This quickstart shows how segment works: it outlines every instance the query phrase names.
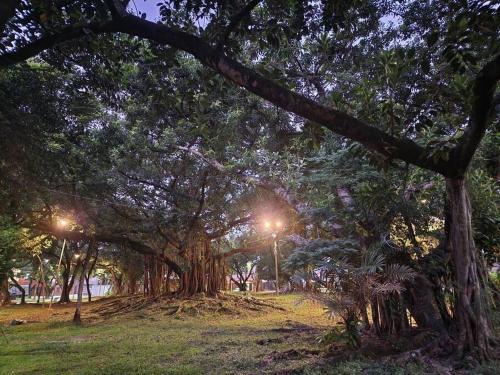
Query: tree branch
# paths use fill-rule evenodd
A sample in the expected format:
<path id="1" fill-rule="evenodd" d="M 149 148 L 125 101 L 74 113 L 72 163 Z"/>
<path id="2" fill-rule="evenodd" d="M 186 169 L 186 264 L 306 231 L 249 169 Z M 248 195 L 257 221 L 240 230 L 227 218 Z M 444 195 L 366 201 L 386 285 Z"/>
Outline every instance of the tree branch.
<path id="1" fill-rule="evenodd" d="M 226 28 L 224 33 L 216 47 L 217 50 L 222 50 L 227 42 L 231 34 L 237 27 L 244 17 L 245 17 L 263 0 L 251 0 L 241 11 L 234 15 L 231 20 L 229 24 Z"/>
<path id="2" fill-rule="evenodd" d="M 125 245 L 134 250 L 142 254 L 146 254 L 155 256 L 159 256 L 159 252 L 147 245 L 139 241 L 130 238 L 123 234 L 107 233 L 103 232 L 91 234 L 79 231 L 75 231 L 53 228 L 47 225 L 38 225 L 32 229 L 44 233 L 49 234 L 57 238 L 64 238 L 71 241 L 92 240 L 100 242 Z M 182 270 L 179 265 L 163 254 L 163 259 L 168 266 L 180 277 L 182 273 Z"/>
<path id="3" fill-rule="evenodd" d="M 273 193 L 287 204 L 299 214 L 305 214 L 308 209 L 308 205 L 297 200 L 289 191 L 279 184 L 262 178 L 248 175 L 241 172 L 236 174 L 241 180 L 252 185 L 255 185 Z M 217 160 L 207 157 L 201 152 L 191 147 L 187 147 L 174 145 L 171 147 L 187 152 L 203 161 L 213 168 L 222 173 L 227 174 L 233 173 L 229 169 Z M 167 150 L 156 148 L 150 148 L 156 152 L 168 152 Z"/>
<path id="4" fill-rule="evenodd" d="M 325 107 L 266 78 L 213 48 L 198 37 L 129 15 L 120 24 L 119 31 L 132 35 L 152 40 L 163 44 L 167 44 L 191 54 L 203 64 L 213 69 L 229 80 L 283 109 L 320 124 L 338 134 L 359 142 L 369 149 L 390 158 L 398 158 L 423 168 L 432 170 L 447 175 L 448 166 L 444 160 L 434 161 L 428 151 L 409 139 L 400 139 L 390 135 L 351 116 L 344 112 Z"/>
<path id="5" fill-rule="evenodd" d="M 6 24 L 15 14 L 16 8 L 20 5 L 21 1 L 19 0 L 4 0 L 0 1 L 0 36 L 2 36 Z"/>
<path id="6" fill-rule="evenodd" d="M 41 52 L 64 42 L 81 38 L 93 33 L 97 34 L 113 32 L 117 31 L 119 21 L 113 20 L 105 23 L 97 22 L 81 26 L 69 26 L 62 29 L 56 34 L 47 34 L 29 44 L 19 48 L 15 51 L 3 53 L 0 57 L 0 67 L 7 67 L 26 60 L 37 55 Z"/>
<path id="7" fill-rule="evenodd" d="M 459 144 L 452 150 L 450 159 L 455 162 L 455 167 L 454 175 L 463 175 L 469 164 L 485 132 L 488 125 L 495 115 L 495 103 L 496 99 L 494 97 L 497 84 L 500 79 L 500 53 L 496 57 L 485 65 L 478 74 L 475 80 L 473 88 L 473 101 L 471 114 L 469 124 L 460 140 Z"/>
<path id="8" fill-rule="evenodd" d="M 95 33 L 122 32 L 129 35 L 147 39 L 163 44 L 167 44 L 191 54 L 204 65 L 214 70 L 229 80 L 281 108 L 322 125 L 334 132 L 364 145 L 367 149 L 377 152 L 390 159 L 394 158 L 404 160 L 414 165 L 440 173 L 446 176 L 449 174 L 449 163 L 441 159 L 434 161 L 430 152 L 409 139 L 405 138 L 400 139 L 386 133 L 346 113 L 322 105 L 304 96 L 290 90 L 262 76 L 255 71 L 228 57 L 223 53 L 212 47 L 200 38 L 181 31 L 172 29 L 164 25 L 146 20 L 129 14 L 125 17 L 102 24 L 76 28 L 70 27 L 62 33 L 43 37 L 37 41 L 16 51 L 3 54 L 0 58 L 0 66 L 8 66 L 25 59 L 53 46 L 58 43 L 78 38 L 86 34 L 85 30 L 90 30 Z"/>
<path id="9" fill-rule="evenodd" d="M 120 0 L 105 0 L 105 2 L 108 8 L 109 9 L 113 19 L 119 19 L 127 16 L 128 14 L 126 10 L 126 8 L 129 2 L 128 0 L 126 1 L 121 2 Z"/>
<path id="10" fill-rule="evenodd" d="M 249 215 L 249 216 L 241 218 L 236 219 L 230 222 L 223 228 L 214 232 L 206 234 L 209 239 L 215 239 L 224 236 L 228 231 L 236 226 L 250 222 L 254 218 L 253 215 Z"/>
<path id="11" fill-rule="evenodd" d="M 228 252 L 220 254 L 219 255 L 225 258 L 229 257 L 236 254 L 245 253 L 253 253 L 258 252 L 262 250 L 262 247 L 253 247 L 249 248 L 239 248 L 233 249 Z"/>

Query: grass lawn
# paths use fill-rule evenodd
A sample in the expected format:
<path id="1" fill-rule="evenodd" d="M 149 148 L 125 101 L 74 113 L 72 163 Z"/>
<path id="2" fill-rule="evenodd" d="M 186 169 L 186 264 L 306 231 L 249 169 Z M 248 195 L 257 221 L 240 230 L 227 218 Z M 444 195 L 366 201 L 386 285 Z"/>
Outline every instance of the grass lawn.
<path id="1" fill-rule="evenodd" d="M 291 348 L 314 350 L 318 349 L 316 338 L 334 322 L 326 318 L 321 307 L 310 302 L 297 304 L 297 296 L 287 295 L 278 297 L 277 303 L 287 311 L 275 310 L 241 316 L 213 315 L 207 316 L 166 316 L 160 313 L 145 315 L 140 311 L 104 320 L 85 322 L 81 327 L 68 323 L 75 306 L 55 306 L 50 313 L 46 307 L 34 305 L 4 307 L 0 309 L 0 320 L 7 337 L 0 337 L 0 374 L 215 374 L 236 374 L 273 373 L 288 369 L 301 368 L 318 359 L 314 356 L 292 354 L 290 359 L 274 359 L 273 354 L 284 352 Z M 29 320 L 29 324 L 6 326 L 13 318 Z M 85 321 L 85 312 L 91 306 L 85 305 L 83 316 Z M 274 296 L 259 297 L 274 300 Z"/>
<path id="2" fill-rule="evenodd" d="M 105 319 L 89 319 L 92 310 L 96 309 L 102 301 L 85 304 L 83 314 L 84 324 L 78 327 L 69 322 L 75 306 L 54 306 L 52 311 L 39 305 L 13 306 L 0 308 L 0 322 L 6 335 L 0 337 L 0 374 L 260 374 L 431 374 L 423 366 L 411 363 L 401 367 L 386 362 L 382 363 L 364 358 L 352 358 L 348 361 L 332 361 L 324 352 L 317 339 L 336 323 L 325 316 L 322 307 L 311 302 L 298 303 L 301 298 L 295 295 L 284 295 L 277 297 L 268 295 L 258 297 L 278 304 L 286 310 L 271 310 L 238 316 L 215 314 L 196 316 L 176 316 L 164 314 L 159 310 L 155 313 L 145 313 L 141 310 Z M 16 326 L 7 325 L 13 319 L 26 319 L 29 323 Z M 489 366 L 473 374 L 495 374 L 493 367 Z"/>

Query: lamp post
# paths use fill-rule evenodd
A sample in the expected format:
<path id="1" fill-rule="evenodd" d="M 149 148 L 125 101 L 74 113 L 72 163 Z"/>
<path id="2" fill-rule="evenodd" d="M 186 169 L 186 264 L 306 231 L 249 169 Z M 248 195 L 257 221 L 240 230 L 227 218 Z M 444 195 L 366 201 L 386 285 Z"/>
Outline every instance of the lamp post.
<path id="1" fill-rule="evenodd" d="M 64 252 L 66 244 L 66 240 L 64 237 L 63 242 L 62 249 L 60 255 L 58 264 L 57 269 L 57 277 L 58 277 L 60 273 L 60 269 Z M 66 227 L 68 223 L 66 219 L 60 219 L 58 222 L 58 226 L 62 229 Z M 51 297 L 49 305 L 49 309 L 51 309 L 55 288 L 55 284 L 51 294 Z"/>
<path id="2" fill-rule="evenodd" d="M 279 237 L 278 239 L 279 231 L 283 226 L 283 223 L 278 219 L 274 224 L 274 228 L 271 222 L 267 221 L 264 224 L 266 230 L 272 230 L 271 234 L 274 242 L 273 250 L 275 265 L 275 275 L 276 291 L 276 295 L 280 294 L 279 293 L 279 282 L 278 263 Z"/>

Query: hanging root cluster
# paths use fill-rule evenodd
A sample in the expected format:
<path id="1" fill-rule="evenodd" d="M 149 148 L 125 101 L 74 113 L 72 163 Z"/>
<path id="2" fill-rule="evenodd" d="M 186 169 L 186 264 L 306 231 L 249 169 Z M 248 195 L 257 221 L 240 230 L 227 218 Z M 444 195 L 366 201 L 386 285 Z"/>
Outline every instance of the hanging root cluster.
<path id="1" fill-rule="evenodd" d="M 283 311 L 286 310 L 270 301 L 251 297 L 243 297 L 219 293 L 214 297 L 206 297 L 203 293 L 180 299 L 173 296 L 167 296 L 151 297 L 140 295 L 136 295 L 125 297 L 119 297 L 103 300 L 85 314 L 92 319 L 104 319 L 127 314 L 134 314 L 146 318 L 152 318 L 164 316 L 184 316 L 237 315 L 249 315 L 261 313 L 267 311 L 279 310 Z"/>

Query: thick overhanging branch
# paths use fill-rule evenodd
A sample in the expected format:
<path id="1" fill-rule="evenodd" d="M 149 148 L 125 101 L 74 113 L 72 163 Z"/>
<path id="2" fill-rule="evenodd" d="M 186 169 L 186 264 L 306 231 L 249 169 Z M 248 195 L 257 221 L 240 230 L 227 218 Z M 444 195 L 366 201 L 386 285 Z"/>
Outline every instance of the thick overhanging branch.
<path id="1" fill-rule="evenodd" d="M 224 53 L 209 45 L 200 38 L 184 32 L 172 29 L 164 25 L 151 22 L 129 14 L 123 17 L 115 14 L 115 18 L 111 21 L 82 27 L 70 27 L 55 35 L 48 35 L 12 53 L 6 53 L 0 56 L 0 66 L 5 67 L 24 60 L 59 43 L 82 37 L 90 32 L 99 33 L 122 32 L 129 35 L 144 38 L 182 50 L 191 54 L 203 64 L 208 67 L 213 69 L 229 80 L 281 108 L 322 125 L 334 132 L 362 144 L 368 149 L 379 153 L 390 159 L 401 159 L 420 167 L 446 175 L 448 174 L 448 163 L 443 160 L 434 161 L 430 152 L 409 139 L 404 138 L 400 139 L 386 133 L 346 113 L 326 107 L 304 96 L 294 92 L 264 77 L 253 70 L 228 57 Z"/>
<path id="2" fill-rule="evenodd" d="M 228 57 L 223 53 L 212 47 L 200 38 L 184 32 L 171 29 L 166 26 L 154 23 L 129 15 L 120 22 L 119 31 L 127 34 L 152 40 L 163 44 L 167 44 L 190 53 L 204 65 L 213 69 L 229 80 L 283 109 L 320 124 L 340 135 L 361 143 L 370 150 L 380 153 L 390 159 L 394 158 L 401 159 L 418 166 L 444 174 L 448 173 L 445 161 L 434 161 L 428 151 L 409 139 L 400 139 L 390 135 L 346 113 L 323 106 L 268 79 Z"/>
<path id="3" fill-rule="evenodd" d="M 469 124 L 455 149 L 452 150 L 450 159 L 455 162 L 452 175 L 460 176 L 464 174 L 479 144 L 485 133 L 487 127 L 495 115 L 495 104 L 496 100 L 495 95 L 497 84 L 500 79 L 500 53 L 483 67 L 476 77 L 473 89 L 473 98 L 472 109 Z"/>
<path id="4" fill-rule="evenodd" d="M 64 42 L 82 38 L 89 35 L 107 33 L 117 32 L 118 25 L 119 21 L 113 20 L 114 21 L 92 23 L 81 26 L 70 26 L 63 28 L 56 33 L 52 34 L 47 34 L 25 46 L 18 48 L 17 51 L 4 53 L 0 56 L 0 67 L 7 67 L 24 61 L 39 54 L 44 51 Z"/>
<path id="5" fill-rule="evenodd" d="M 9 20 L 10 19 L 15 15 L 16 9 L 19 6 L 21 2 L 20 0 L 4 0 L 0 1 L 0 36 L 2 35 L 6 24 Z"/>
<path id="6" fill-rule="evenodd" d="M 340 135 L 363 144 L 366 148 L 379 153 L 390 159 L 400 159 L 417 166 L 450 176 L 463 174 L 484 134 L 486 128 L 494 113 L 492 104 L 497 83 L 500 78 L 500 54 L 485 65 L 476 78 L 473 90 L 473 107 L 469 124 L 460 142 L 453 151 L 449 162 L 442 160 L 434 161 L 429 151 L 408 138 L 396 138 L 346 113 L 329 108 L 290 90 L 268 79 L 228 57 L 218 49 L 212 47 L 200 38 L 184 32 L 172 29 L 164 25 L 151 22 L 129 14 L 124 15 L 123 8 L 116 7 L 117 11 L 112 9 L 113 19 L 107 22 L 95 23 L 77 27 L 71 25 L 57 33 L 44 36 L 36 41 L 13 52 L 4 53 L 0 58 L 0 66 L 5 67 L 20 62 L 60 43 L 93 34 L 119 32 L 152 40 L 159 43 L 167 44 L 191 54 L 203 64 L 213 69 L 229 80 L 279 107 L 320 124 Z M 118 0 L 111 3 L 119 4 Z"/>

